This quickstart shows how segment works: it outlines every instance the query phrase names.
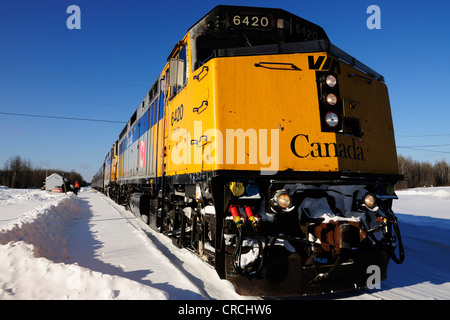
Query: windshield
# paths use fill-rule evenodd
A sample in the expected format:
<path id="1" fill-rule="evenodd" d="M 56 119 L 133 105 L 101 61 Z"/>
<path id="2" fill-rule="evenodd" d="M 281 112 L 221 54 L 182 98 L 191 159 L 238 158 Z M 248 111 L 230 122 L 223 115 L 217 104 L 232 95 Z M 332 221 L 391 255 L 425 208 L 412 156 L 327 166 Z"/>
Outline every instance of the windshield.
<path id="1" fill-rule="evenodd" d="M 193 65 L 194 70 L 210 59 L 216 56 L 219 49 L 223 49 L 243 47 L 249 47 L 272 44 L 276 44 L 317 40 L 329 40 L 322 28 L 306 20 L 280 9 L 227 6 L 218 6 L 205 16 L 190 29 L 191 39 L 194 39 L 192 51 Z"/>

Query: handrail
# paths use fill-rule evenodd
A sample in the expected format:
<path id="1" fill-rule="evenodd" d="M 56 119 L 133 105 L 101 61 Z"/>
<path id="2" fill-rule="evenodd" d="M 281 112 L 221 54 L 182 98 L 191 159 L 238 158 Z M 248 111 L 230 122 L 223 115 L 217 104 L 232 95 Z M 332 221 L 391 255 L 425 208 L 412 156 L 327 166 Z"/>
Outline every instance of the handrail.
<path id="1" fill-rule="evenodd" d="M 194 75 L 193 80 L 197 80 L 200 81 L 200 75 L 206 70 L 207 73 L 209 70 L 208 66 L 203 66 L 201 71 L 196 75 Z M 205 75 L 206 77 L 206 74 Z"/>
<path id="2" fill-rule="evenodd" d="M 257 63 L 254 63 L 255 67 L 259 67 L 268 68 L 262 65 L 284 65 L 289 66 L 293 69 L 298 70 L 302 70 L 295 65 L 296 64 L 291 63 L 273 62 L 261 62 Z"/>
<path id="3" fill-rule="evenodd" d="M 372 79 L 368 77 L 363 76 L 355 73 L 351 74 L 349 72 L 348 76 L 351 78 L 356 77 L 364 78 L 363 79 L 367 80 L 368 84 L 371 84 L 372 83 Z"/>
<path id="4" fill-rule="evenodd" d="M 208 101 L 206 100 L 204 100 L 200 106 L 196 108 L 193 108 L 193 112 L 197 112 L 199 114 L 203 112 L 207 107 L 208 105 Z M 205 107 L 203 109 L 203 106 L 207 106 Z"/>

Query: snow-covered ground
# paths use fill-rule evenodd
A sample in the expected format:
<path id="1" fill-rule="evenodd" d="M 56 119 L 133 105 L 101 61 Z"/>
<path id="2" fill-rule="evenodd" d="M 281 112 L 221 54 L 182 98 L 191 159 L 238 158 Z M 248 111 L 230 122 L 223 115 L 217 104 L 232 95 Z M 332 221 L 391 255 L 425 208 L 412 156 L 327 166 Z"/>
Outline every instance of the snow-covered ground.
<path id="1" fill-rule="evenodd" d="M 165 300 L 258 299 L 258 297 L 244 297 L 236 294 L 231 283 L 219 278 L 213 269 L 189 252 L 173 246 L 171 240 L 154 232 L 139 219 L 100 193 L 87 189 L 81 191 L 78 196 L 71 194 L 54 194 L 38 190 L 23 190 L 0 187 L 0 299 L 140 299 Z M 450 299 L 450 188 L 419 188 L 397 192 L 400 199 L 394 202 L 394 209 L 398 216 L 406 253 L 405 262 L 401 265 L 390 262 L 387 280 L 382 282 L 381 289 L 363 290 L 340 294 L 317 296 L 313 298 L 331 299 Z"/>

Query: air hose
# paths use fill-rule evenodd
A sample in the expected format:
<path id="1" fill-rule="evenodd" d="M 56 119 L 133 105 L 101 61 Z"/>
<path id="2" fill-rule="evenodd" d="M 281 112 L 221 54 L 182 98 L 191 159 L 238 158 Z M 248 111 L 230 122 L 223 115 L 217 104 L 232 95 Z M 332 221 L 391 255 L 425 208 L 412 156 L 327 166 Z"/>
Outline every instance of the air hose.
<path id="1" fill-rule="evenodd" d="M 230 212 L 232 216 L 236 226 L 238 232 L 235 247 L 232 256 L 232 265 L 235 271 L 240 274 L 246 276 L 251 276 L 257 274 L 261 270 L 263 263 L 263 255 L 264 255 L 262 242 L 259 235 L 258 228 L 258 221 L 254 216 L 250 207 L 245 206 L 245 211 L 249 220 L 251 223 L 252 229 L 258 242 L 258 258 L 252 263 L 242 268 L 241 261 L 243 238 L 243 229 L 242 231 L 244 225 L 239 213 L 238 207 L 233 204 L 230 208 Z M 254 268 L 254 263 L 259 260 L 258 268 Z"/>
<path id="2" fill-rule="evenodd" d="M 335 269 L 339 264 L 341 260 L 341 255 L 337 255 L 337 257 L 334 263 L 328 271 L 324 273 L 320 273 L 316 275 L 317 276 L 308 282 L 312 283 L 315 283 L 319 281 L 327 279 L 330 275 Z"/>
<path id="3" fill-rule="evenodd" d="M 376 227 L 368 230 L 362 222 L 363 229 L 373 242 L 380 247 L 384 247 L 383 243 L 374 236 L 374 233 L 387 227 L 387 236 L 389 244 L 389 253 L 391 258 L 395 263 L 400 264 L 404 262 L 405 254 L 397 218 L 393 212 L 388 208 L 385 213 L 380 207 L 380 212 L 384 213 L 384 217 L 380 217 L 380 225 Z M 393 243 L 398 243 L 399 255 L 398 253 L 398 257 L 395 252 L 397 246 Z"/>
<path id="4" fill-rule="evenodd" d="M 394 213 L 390 210 L 388 210 L 388 214 L 390 217 L 390 222 L 391 226 L 392 227 L 388 226 L 388 232 L 391 244 L 390 248 L 390 255 L 392 259 L 395 263 L 399 264 L 403 263 L 405 256 L 405 254 L 401 237 L 400 228 L 399 230 L 398 220 Z M 395 246 L 392 245 L 392 243 L 396 241 L 398 244 L 399 254 L 398 258 L 395 253 Z"/>

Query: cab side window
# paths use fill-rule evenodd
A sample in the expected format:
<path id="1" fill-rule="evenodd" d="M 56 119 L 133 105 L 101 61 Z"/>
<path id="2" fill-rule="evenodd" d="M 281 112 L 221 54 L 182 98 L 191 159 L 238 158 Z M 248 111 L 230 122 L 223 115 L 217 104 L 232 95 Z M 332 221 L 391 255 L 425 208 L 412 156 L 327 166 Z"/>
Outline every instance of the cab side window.
<path id="1" fill-rule="evenodd" d="M 183 89 L 186 84 L 188 77 L 188 69 L 187 48 L 186 44 L 179 48 L 178 53 L 174 57 L 169 59 L 168 80 L 168 85 L 170 88 L 170 99 Z"/>
<path id="2" fill-rule="evenodd" d="M 184 61 L 183 76 L 183 83 L 180 85 L 183 86 L 186 84 L 187 78 L 188 63 L 187 62 L 187 53 L 186 46 L 187 45 L 183 46 L 179 53 L 178 58 L 179 60 L 183 60 Z"/>

